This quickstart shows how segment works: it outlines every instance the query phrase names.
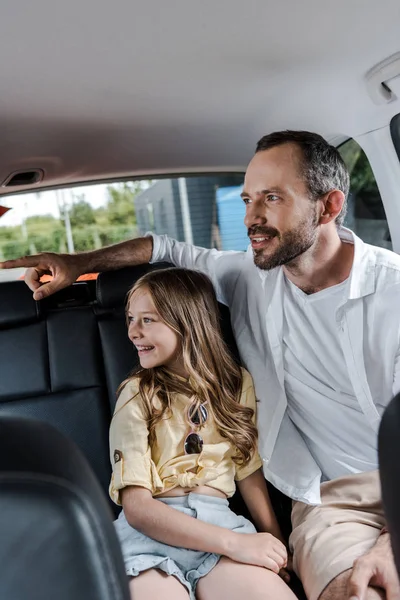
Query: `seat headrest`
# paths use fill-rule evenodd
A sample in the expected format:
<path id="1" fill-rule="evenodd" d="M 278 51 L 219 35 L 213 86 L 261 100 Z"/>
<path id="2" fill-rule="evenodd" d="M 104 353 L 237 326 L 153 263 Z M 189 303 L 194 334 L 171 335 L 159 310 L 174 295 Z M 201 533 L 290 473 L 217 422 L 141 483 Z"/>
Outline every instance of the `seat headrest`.
<path id="1" fill-rule="evenodd" d="M 0 288 L 0 328 L 12 325 L 18 323 L 18 324 L 33 321 L 39 319 L 39 304 L 33 298 L 32 292 L 23 281 L 2 282 Z"/>
<path id="2" fill-rule="evenodd" d="M 170 267 L 173 265 L 167 263 L 158 263 L 154 264 L 145 264 L 113 271 L 103 272 L 99 274 L 96 283 L 96 295 L 99 306 L 107 309 L 124 306 L 127 293 L 140 277 L 152 270 Z"/>
<path id="3" fill-rule="evenodd" d="M 98 494 L 105 511 L 109 512 L 109 508 L 103 499 L 104 494 L 87 461 L 75 443 L 51 425 L 35 419 L 5 414 L 0 416 L 0 473 L 11 472 L 19 472 L 45 475 L 63 479 L 77 486 L 94 497 Z"/>
<path id="4" fill-rule="evenodd" d="M 111 513 L 104 494 L 89 465 L 77 446 L 53 427 L 37 420 L 3 415 L 0 419 L 0 528 L 2 535 L 0 550 L 0 587 L 4 598 L 40 600 L 49 600 L 55 598 L 62 600 L 95 598 L 99 600 L 129 600 L 129 590 L 120 545 L 113 526 Z"/>
<path id="5" fill-rule="evenodd" d="M 82 282 L 76 282 L 66 288 L 64 288 L 57 292 L 43 299 L 40 303 L 41 308 L 48 310 L 70 308 L 89 305 L 94 299 L 94 292 L 91 298 L 91 291 L 88 284 L 92 282 Z"/>

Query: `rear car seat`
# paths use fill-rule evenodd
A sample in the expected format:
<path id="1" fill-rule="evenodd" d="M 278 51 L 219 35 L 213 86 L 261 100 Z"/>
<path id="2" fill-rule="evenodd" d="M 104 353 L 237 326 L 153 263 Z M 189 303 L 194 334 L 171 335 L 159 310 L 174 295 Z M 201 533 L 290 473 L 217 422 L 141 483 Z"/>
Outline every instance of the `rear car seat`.
<path id="1" fill-rule="evenodd" d="M 16 415 L 33 417 L 53 425 L 75 441 L 88 459 L 105 491 L 109 482 L 110 469 L 108 447 L 108 430 L 111 413 L 98 326 L 87 282 L 76 284 L 51 298 L 48 302 L 36 303 L 24 282 L 16 281 L 1 284 L 0 291 L 0 414 Z"/>
<path id="2" fill-rule="evenodd" d="M 100 274 L 94 291 L 95 282 L 80 282 L 39 303 L 34 301 L 31 292 L 22 281 L 2 283 L 0 289 L 0 415 L 16 415 L 32 417 L 51 424 L 76 442 L 87 458 L 106 494 L 110 478 L 110 467 L 108 447 L 108 430 L 116 399 L 116 389 L 138 363 L 137 353 L 127 336 L 124 307 L 126 293 L 133 283 L 152 266 L 143 266 Z M 229 321 L 229 313 L 225 307 L 220 308 L 226 337 L 237 357 L 237 352 Z M 156 268 L 170 266 L 163 263 Z M 113 505 L 114 512 L 119 510 Z"/>
<path id="3" fill-rule="evenodd" d="M 0 416 L 0 587 L 2 600 L 116 600 L 129 600 L 130 596 L 121 549 L 110 516 L 109 507 L 93 471 L 75 444 L 56 429 L 40 421 L 18 416 Z"/>
<path id="4" fill-rule="evenodd" d="M 169 267 L 166 263 L 154 265 L 144 265 L 99 274 L 98 280 L 77 283 L 39 303 L 35 302 L 29 289 L 22 281 L 2 283 L 0 287 L 0 413 L 33 417 L 53 425 L 77 443 L 91 465 L 104 491 L 107 495 L 111 471 L 108 446 L 108 430 L 116 399 L 116 389 L 138 362 L 136 351 L 128 339 L 124 310 L 126 293 L 139 277 L 151 269 Z M 288 536 L 290 529 L 290 500 L 269 485 L 272 501 L 284 533 Z M 224 338 L 235 358 L 240 361 L 230 323 L 229 310 L 220 304 L 221 325 Z M 232 509 L 248 517 L 247 510 L 238 493 L 231 500 Z M 110 501 L 115 516 L 119 509 Z"/>

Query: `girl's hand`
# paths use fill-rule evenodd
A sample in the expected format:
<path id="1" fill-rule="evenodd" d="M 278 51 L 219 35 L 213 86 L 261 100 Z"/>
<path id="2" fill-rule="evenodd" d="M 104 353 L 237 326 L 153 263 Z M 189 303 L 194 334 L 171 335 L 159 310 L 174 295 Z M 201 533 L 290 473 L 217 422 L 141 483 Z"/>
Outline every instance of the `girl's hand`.
<path id="1" fill-rule="evenodd" d="M 232 548 L 226 556 L 237 562 L 259 566 L 266 568 L 278 574 L 280 570 L 285 568 L 287 564 L 287 552 L 286 548 L 282 542 L 272 535 L 268 533 L 245 534 L 235 533 L 235 536 Z"/>

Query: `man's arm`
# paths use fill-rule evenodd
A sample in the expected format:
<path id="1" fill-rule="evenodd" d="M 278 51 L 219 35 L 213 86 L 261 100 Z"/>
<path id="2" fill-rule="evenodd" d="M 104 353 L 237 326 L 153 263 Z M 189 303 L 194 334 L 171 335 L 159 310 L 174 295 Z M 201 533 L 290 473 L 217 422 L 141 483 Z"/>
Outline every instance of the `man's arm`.
<path id="1" fill-rule="evenodd" d="M 386 600 L 400 600 L 400 589 L 398 577 L 390 541 L 390 536 L 386 528 L 384 528 L 371 550 L 355 561 L 349 581 L 348 599 L 353 600 L 363 600 L 368 598 L 367 593 L 368 586 L 380 587 L 386 591 Z M 400 350 L 398 350 L 395 357 L 392 392 L 394 396 L 400 392 Z"/>
<path id="2" fill-rule="evenodd" d="M 0 268 L 28 267 L 24 280 L 34 293 L 34 299 L 39 300 L 54 293 L 59 290 L 70 285 L 82 274 L 96 272 L 119 269 L 125 267 L 154 262 L 166 261 L 178 266 L 200 270 L 208 275 L 212 279 L 219 300 L 227 304 L 225 290 L 236 280 L 234 275 L 240 268 L 240 259 L 244 256 L 244 252 L 221 252 L 214 249 L 205 249 L 174 240 L 166 236 L 151 235 L 127 241 L 97 250 L 70 255 L 66 254 L 45 253 L 38 255 L 25 257 L 0 263 Z M 53 275 L 53 281 L 41 284 L 40 277 L 46 274 Z"/>
<path id="3" fill-rule="evenodd" d="M 348 587 L 348 598 L 351 600 L 368 600 L 368 586 L 378 587 L 384 589 L 386 593 L 386 600 L 400 600 L 400 589 L 398 577 L 390 541 L 390 536 L 386 528 L 384 528 L 373 547 L 365 554 L 355 561 L 350 577 Z M 400 350 L 398 349 L 395 357 L 393 375 L 393 385 L 392 390 L 393 396 L 400 392 Z"/>
<path id="4" fill-rule="evenodd" d="M 351 600 L 363 600 L 368 598 L 367 593 L 368 586 L 380 587 L 386 591 L 386 600 L 400 600 L 400 588 L 390 540 L 390 536 L 386 528 L 384 528 L 373 547 L 364 555 L 355 561 L 349 581 L 348 597 Z M 398 348 L 395 358 L 393 376 L 393 385 L 392 392 L 394 396 L 400 392 L 400 351 Z"/>
<path id="5" fill-rule="evenodd" d="M 400 347 L 399 349 L 398 347 L 397 352 L 395 357 L 394 366 L 393 384 L 392 391 L 392 397 L 396 396 L 400 391 Z"/>
<path id="6" fill-rule="evenodd" d="M 146 237 L 130 240 L 94 251 L 85 252 L 76 254 L 66 254 L 44 253 L 37 255 L 24 257 L 0 263 L 0 268 L 5 269 L 21 267 L 28 268 L 24 280 L 33 292 L 35 300 L 40 300 L 72 284 L 81 274 L 119 269 L 128 266 L 133 266 L 149 262 L 152 256 L 153 242 L 151 237 Z M 53 279 L 50 283 L 41 283 L 40 278 L 46 274 L 52 275 Z"/>

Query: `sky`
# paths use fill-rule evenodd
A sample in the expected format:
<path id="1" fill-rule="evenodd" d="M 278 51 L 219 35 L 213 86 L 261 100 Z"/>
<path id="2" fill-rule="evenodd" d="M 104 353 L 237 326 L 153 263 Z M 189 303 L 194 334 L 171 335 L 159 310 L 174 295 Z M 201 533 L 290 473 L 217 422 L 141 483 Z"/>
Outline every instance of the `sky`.
<path id="1" fill-rule="evenodd" d="M 0 227 L 5 226 L 16 226 L 22 223 L 24 218 L 31 216 L 50 214 L 58 219 L 59 213 L 57 198 L 57 193 L 54 191 L 44 191 L 39 194 L 35 193 L 24 194 L 6 197 L 0 196 L 0 205 L 12 208 L 0 218 Z M 87 202 L 91 204 L 93 208 L 97 208 L 105 204 L 108 198 L 107 191 L 107 185 L 102 184 L 88 186 L 76 187 L 58 191 L 59 200 L 71 205 L 78 195 L 84 194 Z"/>

